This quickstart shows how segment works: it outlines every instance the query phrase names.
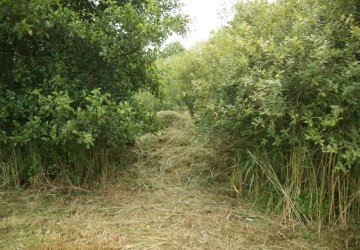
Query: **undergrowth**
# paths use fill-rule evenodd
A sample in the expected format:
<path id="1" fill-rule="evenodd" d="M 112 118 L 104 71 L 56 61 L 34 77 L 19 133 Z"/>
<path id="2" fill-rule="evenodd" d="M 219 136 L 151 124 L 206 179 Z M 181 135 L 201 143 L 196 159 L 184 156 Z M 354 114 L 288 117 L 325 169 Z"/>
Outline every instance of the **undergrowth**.
<path id="1" fill-rule="evenodd" d="M 228 183 L 224 182 L 228 177 L 225 171 L 229 159 L 221 156 L 216 148 L 210 146 L 197 132 L 189 115 L 168 111 L 157 114 L 166 127 L 157 134 L 148 134 L 138 138 L 128 155 L 128 163 L 114 175 L 112 179 L 93 189 L 77 188 L 73 186 L 63 186 L 54 184 L 43 186 L 37 186 L 19 191 L 0 190 L 0 248 L 49 249 L 232 249 L 269 249 L 273 248 L 296 249 L 316 249 L 329 247 L 340 249 L 351 245 L 352 235 L 339 231 L 328 235 L 324 232 L 320 235 L 313 231 L 299 230 L 296 220 L 292 220 L 292 227 L 281 222 L 281 217 L 256 212 L 246 200 L 235 196 L 230 196 L 231 190 Z"/>

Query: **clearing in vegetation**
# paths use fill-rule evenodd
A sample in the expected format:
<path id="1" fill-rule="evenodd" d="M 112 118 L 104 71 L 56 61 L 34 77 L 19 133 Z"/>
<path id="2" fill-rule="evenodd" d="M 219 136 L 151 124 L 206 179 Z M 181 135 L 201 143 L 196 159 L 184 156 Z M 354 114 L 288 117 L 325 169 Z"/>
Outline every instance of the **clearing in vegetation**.
<path id="1" fill-rule="evenodd" d="M 338 238 L 327 235 L 319 236 L 313 233 L 293 230 L 297 225 L 289 227 L 282 226 L 276 217 L 271 218 L 253 210 L 247 201 L 231 196 L 229 187 L 221 181 L 222 177 L 218 169 L 222 159 L 217 159 L 214 150 L 204 146 L 200 139 L 195 136 L 195 129 L 189 115 L 164 110 L 157 115 L 168 126 L 155 135 L 146 135 L 139 138 L 129 154 L 133 159 L 127 168 L 120 171 L 119 176 L 112 181 L 94 191 L 58 187 L 20 191 L 0 190 L 0 249 L 342 249 L 349 247 L 351 235 L 337 234 Z"/>

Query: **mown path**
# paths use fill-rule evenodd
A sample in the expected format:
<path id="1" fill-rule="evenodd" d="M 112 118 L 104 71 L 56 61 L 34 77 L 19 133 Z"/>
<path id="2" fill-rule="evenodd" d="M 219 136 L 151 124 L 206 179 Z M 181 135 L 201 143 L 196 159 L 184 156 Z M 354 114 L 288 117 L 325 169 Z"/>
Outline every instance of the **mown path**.
<path id="1" fill-rule="evenodd" d="M 277 224 L 276 220 L 252 211 L 247 203 L 236 197 L 230 197 L 226 185 L 219 183 L 220 177 L 216 170 L 217 159 L 212 150 L 206 148 L 195 138 L 189 117 L 172 112 L 162 112 L 159 117 L 170 126 L 156 135 L 149 135 L 139 138 L 132 152 L 136 159 L 133 164 L 110 183 L 96 191 L 88 192 L 77 190 L 63 192 L 56 189 L 43 191 L 30 190 L 21 193 L 0 191 L 0 249 L 335 249 L 336 245 L 330 245 L 323 240 L 311 240 L 303 234 L 294 232 Z"/>

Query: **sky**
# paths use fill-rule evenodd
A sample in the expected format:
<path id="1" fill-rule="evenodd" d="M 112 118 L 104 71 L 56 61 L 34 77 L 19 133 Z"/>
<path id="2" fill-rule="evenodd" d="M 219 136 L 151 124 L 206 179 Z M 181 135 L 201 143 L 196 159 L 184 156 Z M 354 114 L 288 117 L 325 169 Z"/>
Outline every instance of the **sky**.
<path id="1" fill-rule="evenodd" d="M 169 39 L 168 43 L 178 40 L 187 48 L 189 48 L 197 42 L 206 40 L 209 36 L 211 31 L 217 29 L 223 25 L 229 20 L 229 15 L 225 14 L 231 9 L 231 3 L 235 2 L 235 0 L 179 0 L 184 3 L 183 12 L 189 16 L 191 20 L 190 27 L 190 32 L 185 39 L 178 36 L 174 36 Z M 228 18 L 221 18 L 227 16 Z"/>

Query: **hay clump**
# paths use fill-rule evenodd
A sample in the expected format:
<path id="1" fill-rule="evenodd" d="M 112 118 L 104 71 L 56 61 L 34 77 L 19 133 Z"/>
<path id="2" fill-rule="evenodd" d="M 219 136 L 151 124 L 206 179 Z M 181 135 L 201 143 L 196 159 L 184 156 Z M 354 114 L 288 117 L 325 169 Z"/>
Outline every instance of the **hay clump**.
<path id="1" fill-rule="evenodd" d="M 221 173 L 215 169 L 221 164 L 221 159 L 219 159 L 214 149 L 207 146 L 197 132 L 192 119 L 189 113 L 179 113 L 172 111 L 162 111 L 157 114 L 160 120 L 169 126 L 157 134 L 153 135 L 148 134 L 141 137 L 137 141 L 135 150 L 139 156 L 139 160 L 136 164 L 140 172 L 143 171 L 147 172 L 151 169 L 158 172 L 158 178 L 167 178 L 172 181 L 179 180 L 177 181 L 187 180 L 206 181 L 206 179 L 216 178 L 216 175 Z M 164 175 L 165 171 L 169 174 Z"/>
<path id="2" fill-rule="evenodd" d="M 185 112 L 181 113 L 173 111 L 158 111 L 157 116 L 158 120 L 166 127 L 182 128 L 189 127 L 193 127 L 192 119 L 189 113 Z"/>

